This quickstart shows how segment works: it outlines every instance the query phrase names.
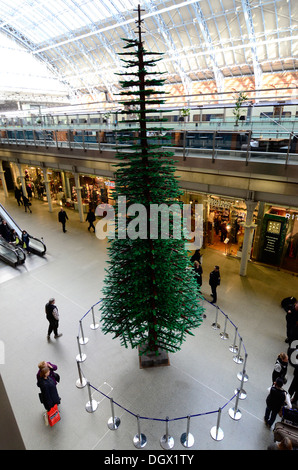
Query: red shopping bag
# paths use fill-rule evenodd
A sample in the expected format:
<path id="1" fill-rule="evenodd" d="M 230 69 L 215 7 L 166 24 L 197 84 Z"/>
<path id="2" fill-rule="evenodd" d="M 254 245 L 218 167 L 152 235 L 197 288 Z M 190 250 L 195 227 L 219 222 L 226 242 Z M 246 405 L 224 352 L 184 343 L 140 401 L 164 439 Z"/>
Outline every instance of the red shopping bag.
<path id="1" fill-rule="evenodd" d="M 60 415 L 57 404 L 51 409 L 51 410 L 47 412 L 49 424 L 50 426 L 54 426 L 59 420 L 60 422 Z"/>

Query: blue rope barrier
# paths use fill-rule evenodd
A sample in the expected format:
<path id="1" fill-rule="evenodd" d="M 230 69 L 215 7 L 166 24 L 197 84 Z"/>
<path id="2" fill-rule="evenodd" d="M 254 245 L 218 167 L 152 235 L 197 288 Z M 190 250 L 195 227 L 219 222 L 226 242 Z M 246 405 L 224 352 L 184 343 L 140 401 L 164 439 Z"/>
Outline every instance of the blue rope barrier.
<path id="1" fill-rule="evenodd" d="M 217 413 L 220 411 L 218 410 L 210 411 L 202 413 L 193 414 L 185 416 L 173 418 L 166 418 L 168 419 L 160 418 L 152 418 L 138 415 L 116 402 L 112 399 L 113 403 L 126 412 L 137 418 L 145 420 L 158 421 L 163 422 L 176 421 L 189 418 L 193 418 L 207 415 Z M 101 299 L 93 305 L 83 316 L 79 321 L 80 322 L 90 313 L 95 306 L 102 302 L 102 299 Z M 218 409 L 222 410 L 238 395 L 238 390 L 223 406 Z M 90 387 L 94 390 L 99 393 L 106 398 L 110 400 L 109 396 L 99 390 L 90 383 Z M 237 329 L 236 325 L 232 322 L 226 314 L 218 307 L 217 307 L 220 312 L 228 319 L 235 329 Z M 207 302 L 214 307 L 214 305 L 206 299 L 203 299 Z M 242 341 L 242 343 L 246 353 L 246 349 Z M 237 331 L 237 333 L 240 339 L 241 337 Z"/>

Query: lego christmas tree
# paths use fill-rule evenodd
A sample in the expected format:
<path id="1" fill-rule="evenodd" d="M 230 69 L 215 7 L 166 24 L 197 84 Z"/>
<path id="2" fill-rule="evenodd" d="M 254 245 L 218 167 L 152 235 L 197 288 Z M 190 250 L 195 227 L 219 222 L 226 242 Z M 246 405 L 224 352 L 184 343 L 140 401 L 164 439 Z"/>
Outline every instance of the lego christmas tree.
<path id="1" fill-rule="evenodd" d="M 153 354 L 158 355 L 160 351 L 175 352 L 180 349 L 188 334 L 202 322 L 203 310 L 202 301 L 185 246 L 182 219 L 178 217 L 182 212 L 182 203 L 178 201 L 182 193 L 175 175 L 175 163 L 172 158 L 173 154 L 163 149 L 161 140 L 165 138 L 161 119 L 151 116 L 159 114 L 153 106 L 165 102 L 157 97 L 162 91 L 157 91 L 154 87 L 162 88 L 164 82 L 153 69 L 161 55 L 146 51 L 142 43 L 141 16 L 139 6 L 137 24 L 137 39 L 124 39 L 126 51 L 120 55 L 129 56 L 123 60 L 128 71 L 123 75 L 121 96 L 126 98 L 121 104 L 125 105 L 124 113 L 130 118 L 124 122 L 131 124 L 130 133 L 134 134 L 134 142 L 118 148 L 116 156 L 119 162 L 115 174 L 115 188 L 113 195 L 115 202 L 115 228 L 114 237 L 109 240 L 109 265 L 104 283 L 101 311 L 102 330 L 105 334 L 110 333 L 126 347 L 139 348 L 139 355 Z M 121 142 L 125 144 L 127 137 L 127 130 L 117 131 Z M 156 207 L 162 208 L 162 211 L 156 211 Z M 126 204 L 117 204 L 121 200 Z"/>

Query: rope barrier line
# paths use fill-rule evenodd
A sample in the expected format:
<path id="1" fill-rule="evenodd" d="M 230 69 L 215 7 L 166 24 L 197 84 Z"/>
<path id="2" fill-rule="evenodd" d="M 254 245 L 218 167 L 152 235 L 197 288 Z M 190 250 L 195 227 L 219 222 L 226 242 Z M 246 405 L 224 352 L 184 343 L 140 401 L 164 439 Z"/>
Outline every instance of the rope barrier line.
<path id="1" fill-rule="evenodd" d="M 143 416 L 137 414 L 126 408 L 109 396 L 95 387 L 88 381 L 88 386 L 101 395 L 109 400 L 124 411 L 135 417 L 138 421 L 139 426 L 139 420 L 157 421 L 166 423 L 171 422 L 203 416 L 209 415 L 217 413 L 219 421 L 221 411 L 227 407 L 236 397 L 236 404 L 234 408 L 230 408 L 229 413 L 232 419 L 240 419 L 241 415 L 240 410 L 236 409 L 238 404 L 238 400 L 240 397 L 240 389 L 238 388 L 233 395 L 223 406 L 216 410 L 201 413 L 197 413 L 179 417 L 169 418 L 170 417 L 162 418 L 158 418 Z M 234 357 L 235 362 L 239 363 L 243 362 L 242 358 L 239 359 L 241 346 L 243 346 L 245 353 L 245 364 L 246 366 L 247 353 L 241 337 L 236 326 L 222 310 L 216 305 L 216 317 L 219 310 L 235 329 L 235 339 L 237 335 L 239 339 L 239 347 L 235 347 L 239 355 Z M 219 440 L 223 438 L 223 433 L 219 426 L 219 422 L 211 431 L 211 435 L 215 440 Z M 101 299 L 93 305 L 83 316 L 79 321 L 79 334 L 81 330 L 81 323 L 86 316 L 98 305 L 103 301 Z M 141 445 L 139 439 L 141 435 L 144 440 L 144 446 L 146 443 L 146 436 L 140 433 L 134 437 L 136 438 L 137 444 L 134 442 L 137 448 Z M 246 371 L 244 366 L 243 372 L 237 374 L 242 376 L 242 383 Z M 213 307 L 215 306 L 206 299 L 204 299 Z M 78 367 L 79 369 L 79 362 L 83 362 L 77 358 Z M 82 388 L 85 384 L 81 384 L 78 388 Z M 93 407 L 91 403 L 91 412 Z M 116 429 L 117 425 L 113 428 Z M 79 355 L 81 357 L 81 351 Z M 222 437 L 218 437 L 219 434 Z M 235 340 L 234 341 L 234 347 L 235 345 Z M 97 404 L 94 410 L 95 411 Z M 232 351 L 231 346 L 230 349 Z"/>

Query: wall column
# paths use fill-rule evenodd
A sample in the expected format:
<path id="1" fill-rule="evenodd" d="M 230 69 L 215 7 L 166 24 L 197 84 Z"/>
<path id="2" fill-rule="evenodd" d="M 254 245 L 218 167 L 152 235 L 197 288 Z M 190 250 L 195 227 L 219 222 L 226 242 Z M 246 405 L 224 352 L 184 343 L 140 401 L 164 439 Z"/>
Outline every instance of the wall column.
<path id="1" fill-rule="evenodd" d="M 0 179 L 1 179 L 4 192 L 5 197 L 8 197 L 8 193 L 7 186 L 5 178 L 5 171 L 3 169 L 2 163 L 0 160 Z"/>
<path id="2" fill-rule="evenodd" d="M 48 169 L 44 170 L 44 182 L 46 190 L 48 206 L 49 208 L 49 212 L 53 212 L 52 202 L 51 197 L 50 185 L 50 181 L 48 177 Z"/>
<path id="3" fill-rule="evenodd" d="M 241 260 L 240 267 L 240 276 L 246 276 L 247 270 L 247 263 L 250 258 L 253 237 L 253 233 L 256 226 L 256 224 L 253 224 L 253 215 L 255 208 L 257 204 L 255 201 L 250 200 L 246 200 L 245 203 L 246 203 L 247 211 L 246 220 L 244 224 L 243 223 L 244 229 L 244 236 L 243 243 Z"/>
<path id="4" fill-rule="evenodd" d="M 81 191 L 82 187 L 80 186 L 80 182 L 79 173 L 74 173 L 75 181 L 77 196 L 78 210 L 79 212 L 80 222 L 84 222 L 83 206 L 82 202 Z"/>
<path id="5" fill-rule="evenodd" d="M 22 191 L 24 196 L 27 197 L 28 197 L 26 186 L 25 174 L 24 176 L 22 173 L 21 164 L 18 163 L 17 165 L 19 173 L 19 175 L 21 182 Z"/>

